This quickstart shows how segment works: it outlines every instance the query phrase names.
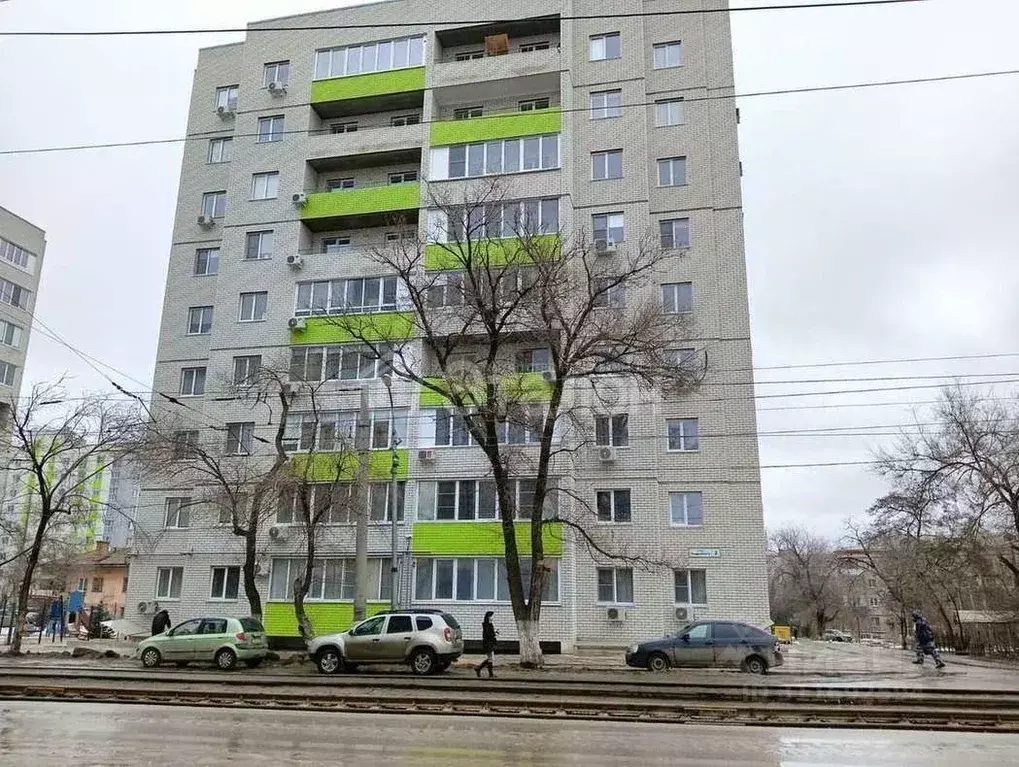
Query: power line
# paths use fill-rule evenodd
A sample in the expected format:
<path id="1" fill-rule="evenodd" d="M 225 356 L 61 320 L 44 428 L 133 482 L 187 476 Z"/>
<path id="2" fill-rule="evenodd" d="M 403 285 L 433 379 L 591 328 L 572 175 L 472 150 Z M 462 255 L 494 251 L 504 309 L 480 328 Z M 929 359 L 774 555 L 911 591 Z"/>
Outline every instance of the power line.
<path id="1" fill-rule="evenodd" d="M 738 94 L 721 94 L 704 96 L 682 97 L 683 103 L 687 103 L 841 91 L 908 85 L 937 83 L 1006 76 L 1019 74 L 1019 69 L 1007 69 L 917 78 L 911 78 L 853 83 L 747 92 Z M 225 130 L 198 132 L 175 138 L 112 142 L 0 150 L 0 156 L 21 155 L 166 145 L 218 137 L 227 138 L 258 138 L 258 133 L 233 134 Z M 269 112 L 313 106 L 310 101 L 297 104 L 283 105 L 271 109 L 245 110 L 236 114 Z M 618 108 L 640 108 L 654 106 L 659 100 L 621 104 Z M 558 108 L 560 113 L 579 113 L 590 112 L 590 107 Z M 481 120 L 505 117 L 505 113 L 479 116 L 471 120 Z M 309 135 L 309 131 L 281 131 L 281 135 Z M 446 120 L 420 120 L 421 125 L 446 122 Z M 360 129 L 365 131 L 386 129 L 392 126 L 376 126 Z"/>
<path id="2" fill-rule="evenodd" d="M 666 17 L 761 11 L 772 11 L 882 6 L 922 3 L 928 0 L 840 0 L 835 2 L 817 2 L 777 5 L 778 4 L 723 8 L 645 11 L 641 12 L 545 16 L 526 19 L 514 18 L 458 20 L 380 22 L 369 22 L 357 24 L 323 25 L 284 25 L 206 28 L 190 28 L 134 30 L 86 30 L 56 31 L 34 30 L 0 31 L 0 36 L 17 37 L 83 37 L 106 36 L 144 36 L 295 31 L 314 31 L 403 28 L 408 27 L 434 27 L 456 25 L 462 26 L 508 24 L 523 21 L 549 20 L 574 21 Z"/>

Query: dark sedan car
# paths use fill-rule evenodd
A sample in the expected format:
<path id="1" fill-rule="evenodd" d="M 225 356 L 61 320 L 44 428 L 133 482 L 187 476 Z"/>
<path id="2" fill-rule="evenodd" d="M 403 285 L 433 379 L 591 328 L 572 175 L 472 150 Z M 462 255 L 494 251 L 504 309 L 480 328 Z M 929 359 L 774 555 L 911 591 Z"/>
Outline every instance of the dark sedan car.
<path id="1" fill-rule="evenodd" d="M 745 624 L 727 621 L 700 621 L 686 626 L 678 634 L 631 646 L 626 653 L 626 665 L 656 671 L 665 671 L 672 667 L 697 668 L 738 668 L 746 672 L 762 674 L 784 662 L 777 639 L 769 632 Z"/>

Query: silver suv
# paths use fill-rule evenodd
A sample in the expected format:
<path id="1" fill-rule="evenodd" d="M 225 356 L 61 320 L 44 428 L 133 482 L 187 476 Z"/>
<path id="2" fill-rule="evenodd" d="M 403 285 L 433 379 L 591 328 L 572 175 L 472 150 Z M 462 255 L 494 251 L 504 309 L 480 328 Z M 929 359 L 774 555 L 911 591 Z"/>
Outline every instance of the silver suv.
<path id="1" fill-rule="evenodd" d="M 408 664 L 415 674 L 424 675 L 446 670 L 463 652 L 462 630 L 454 617 L 440 610 L 386 611 L 362 621 L 345 632 L 314 638 L 309 645 L 309 652 L 321 673 L 332 674 L 342 670 L 352 671 L 360 664 L 394 663 Z"/>

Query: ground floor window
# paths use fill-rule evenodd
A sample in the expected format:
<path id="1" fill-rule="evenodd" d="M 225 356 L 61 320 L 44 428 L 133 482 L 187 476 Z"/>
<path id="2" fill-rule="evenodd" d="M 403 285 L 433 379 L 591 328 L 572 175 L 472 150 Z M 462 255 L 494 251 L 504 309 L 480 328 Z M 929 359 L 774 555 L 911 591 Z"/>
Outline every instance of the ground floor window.
<path id="1" fill-rule="evenodd" d="M 349 601 L 355 598 L 355 560 L 351 558 L 323 558 L 314 560 L 307 601 Z M 289 600 L 293 598 L 295 580 L 304 577 L 306 558 L 274 558 L 272 562 L 269 598 L 273 600 Z M 374 601 L 388 601 L 390 597 L 390 576 L 391 560 L 387 558 L 368 558 L 367 598 Z"/>
<path id="2" fill-rule="evenodd" d="M 505 559 L 493 557 L 475 558 L 418 558 L 415 563 L 415 599 L 421 601 L 459 601 L 506 602 L 510 600 Z M 547 602 L 555 602 L 559 600 L 558 559 L 546 559 L 543 600 Z M 532 577 L 532 561 L 528 558 L 521 558 L 520 563 L 525 591 L 529 590 Z"/>

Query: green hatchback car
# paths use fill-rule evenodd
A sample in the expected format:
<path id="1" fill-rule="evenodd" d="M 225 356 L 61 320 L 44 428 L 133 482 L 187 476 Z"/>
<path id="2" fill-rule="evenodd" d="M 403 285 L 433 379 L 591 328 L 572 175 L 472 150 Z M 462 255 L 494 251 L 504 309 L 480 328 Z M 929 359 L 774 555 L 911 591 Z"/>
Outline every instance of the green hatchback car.
<path id="1" fill-rule="evenodd" d="M 268 645 L 264 628 L 258 620 L 250 618 L 203 617 L 187 620 L 161 634 L 150 637 L 139 644 L 138 655 L 146 668 L 154 668 L 165 662 L 175 663 L 179 666 L 186 666 L 189 662 L 213 663 L 222 670 L 232 670 L 240 661 L 252 668 L 257 667 L 265 658 L 268 652 Z"/>

